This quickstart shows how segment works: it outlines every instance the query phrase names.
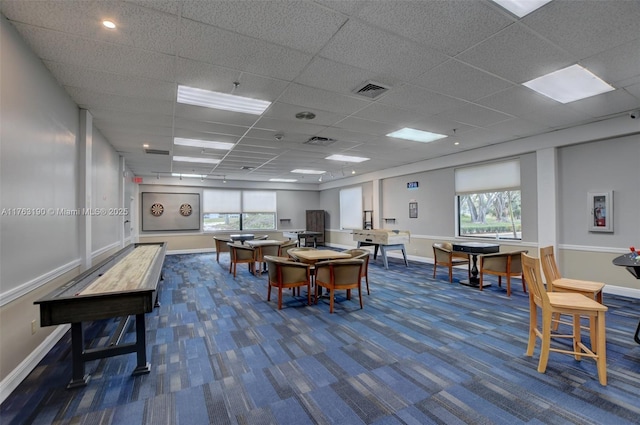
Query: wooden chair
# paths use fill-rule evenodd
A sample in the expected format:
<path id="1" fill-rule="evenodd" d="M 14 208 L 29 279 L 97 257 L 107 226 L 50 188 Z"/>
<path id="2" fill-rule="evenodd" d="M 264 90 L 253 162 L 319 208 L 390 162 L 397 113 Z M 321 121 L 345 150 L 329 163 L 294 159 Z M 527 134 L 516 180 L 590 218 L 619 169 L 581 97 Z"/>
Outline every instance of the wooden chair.
<path id="1" fill-rule="evenodd" d="M 230 249 L 230 257 L 231 259 L 229 272 L 233 272 L 234 279 L 236 276 L 237 264 L 242 263 L 248 263 L 249 271 L 253 274 L 255 274 L 256 251 L 251 247 L 246 245 L 234 243 L 228 243 L 227 245 Z"/>
<path id="2" fill-rule="evenodd" d="M 523 290 L 526 294 L 526 289 L 525 280 L 522 274 L 521 259 L 521 253 L 528 253 L 527 249 L 519 251 L 501 252 L 489 254 L 484 254 L 479 256 L 479 263 L 480 267 L 479 276 L 479 288 L 482 292 L 483 284 L 483 274 L 490 274 L 498 276 L 498 285 L 501 286 L 502 281 L 502 277 L 506 277 L 507 289 L 507 296 L 511 296 L 511 276 L 521 276 Z"/>
<path id="3" fill-rule="evenodd" d="M 287 240 L 289 241 L 284 241 L 280 246 L 279 252 L 278 255 L 280 257 L 287 257 L 288 255 L 288 250 L 291 248 L 297 247 L 298 242 L 296 241 L 298 240 Z"/>
<path id="4" fill-rule="evenodd" d="M 272 256 L 276 257 L 280 255 L 280 248 L 281 244 L 278 242 L 274 242 L 276 243 L 265 245 L 260 245 L 255 247 L 256 254 L 255 254 L 257 265 L 256 270 L 260 276 L 262 273 L 263 267 L 266 263 L 264 259 L 265 256 Z"/>
<path id="5" fill-rule="evenodd" d="M 434 243 L 433 246 L 434 257 L 433 276 L 435 280 L 437 265 L 448 267 L 449 281 L 452 282 L 453 278 L 452 271 L 454 266 L 466 264 L 468 268 L 468 277 L 470 277 L 470 273 L 471 267 L 469 258 L 467 254 L 456 252 L 452 250 L 452 244 L 446 242 L 442 243 Z"/>
<path id="6" fill-rule="evenodd" d="M 551 292 L 546 290 L 540 274 L 540 261 L 536 258 L 523 253 L 522 260 L 523 273 L 530 289 L 530 318 L 527 356 L 533 356 L 537 338 L 541 338 L 541 349 L 537 372 L 544 373 L 548 362 L 549 352 L 556 352 L 573 355 L 578 362 L 583 356 L 592 358 L 596 361 L 599 381 L 601 385 L 607 385 L 606 366 L 605 314 L 607 307 L 591 298 L 575 292 Z M 552 318 L 553 314 L 567 314 L 573 316 L 572 334 L 568 335 L 552 333 Z M 588 316 L 595 325 L 595 334 L 591 341 L 591 348 L 587 347 L 581 340 L 581 331 L 580 320 L 581 316 Z M 573 338 L 573 349 L 551 348 L 551 338 Z M 541 310 L 542 323 L 538 327 L 538 309 Z"/>
<path id="7" fill-rule="evenodd" d="M 228 246 L 227 244 L 231 242 L 231 240 L 226 238 L 218 237 L 214 237 L 215 246 L 216 250 L 216 260 L 219 264 L 219 257 L 220 253 L 226 252 L 230 251 Z"/>
<path id="8" fill-rule="evenodd" d="M 549 291 L 560 292 L 570 292 L 579 293 L 593 299 L 602 304 L 603 302 L 603 289 L 605 284 L 601 282 L 589 281 L 564 278 L 561 275 L 555 258 L 553 246 L 549 246 L 540 248 L 540 259 L 547 286 Z M 554 315 L 554 331 L 561 322 L 559 315 Z M 590 333 L 594 338 L 594 324 L 590 322 Z"/>
<path id="9" fill-rule="evenodd" d="M 310 265 L 303 263 L 291 261 L 288 258 L 265 255 L 264 259 L 267 263 L 268 271 L 268 288 L 267 301 L 270 301 L 271 295 L 271 289 L 274 287 L 278 289 L 278 310 L 282 308 L 283 288 L 292 288 L 295 296 L 295 288 L 299 288 L 305 286 L 307 287 L 307 305 L 311 305 L 311 282 Z"/>
<path id="10" fill-rule="evenodd" d="M 360 259 L 343 259 L 341 260 L 335 260 L 319 262 L 315 264 L 315 305 L 318 301 L 319 287 L 324 287 L 329 291 L 330 305 L 330 313 L 333 313 L 334 307 L 334 298 L 336 290 L 347 290 L 347 299 L 350 299 L 350 289 L 358 289 L 359 294 L 360 308 L 363 308 L 361 284 L 362 268 L 364 264 L 364 260 Z"/>
<path id="11" fill-rule="evenodd" d="M 370 256 L 370 251 L 363 249 L 350 249 L 343 251 L 350 254 L 353 258 L 365 260 L 362 269 L 362 275 L 365 279 L 367 291 L 367 294 L 370 295 L 368 276 L 368 268 Z"/>

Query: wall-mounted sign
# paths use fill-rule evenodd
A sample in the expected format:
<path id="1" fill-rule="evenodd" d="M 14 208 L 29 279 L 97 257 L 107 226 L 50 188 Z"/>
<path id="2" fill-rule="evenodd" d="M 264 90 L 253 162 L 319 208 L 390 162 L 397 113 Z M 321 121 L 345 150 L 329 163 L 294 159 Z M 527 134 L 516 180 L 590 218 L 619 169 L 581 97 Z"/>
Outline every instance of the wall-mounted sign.
<path id="1" fill-rule="evenodd" d="M 419 186 L 419 182 L 417 181 L 413 182 L 408 182 L 407 185 L 407 189 L 417 189 Z"/>

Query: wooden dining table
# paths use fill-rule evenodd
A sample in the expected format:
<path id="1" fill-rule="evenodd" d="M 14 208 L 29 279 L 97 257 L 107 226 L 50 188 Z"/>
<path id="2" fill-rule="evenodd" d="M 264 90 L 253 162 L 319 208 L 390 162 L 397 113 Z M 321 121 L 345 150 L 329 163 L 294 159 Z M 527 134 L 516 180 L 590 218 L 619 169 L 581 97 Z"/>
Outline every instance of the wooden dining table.
<path id="1" fill-rule="evenodd" d="M 334 259 L 345 259 L 353 257 L 350 254 L 343 252 L 325 249 L 316 250 L 295 251 L 295 255 L 306 263 L 310 264 L 314 264 L 319 261 L 329 260 Z"/>
<path id="2" fill-rule="evenodd" d="M 312 250 L 296 251 L 295 254 L 300 260 L 300 261 L 311 265 L 311 274 L 312 284 L 315 277 L 315 268 L 314 266 L 317 262 L 322 261 L 336 259 L 345 259 L 352 258 L 352 255 L 344 252 L 337 251 L 325 249 L 316 249 Z"/>

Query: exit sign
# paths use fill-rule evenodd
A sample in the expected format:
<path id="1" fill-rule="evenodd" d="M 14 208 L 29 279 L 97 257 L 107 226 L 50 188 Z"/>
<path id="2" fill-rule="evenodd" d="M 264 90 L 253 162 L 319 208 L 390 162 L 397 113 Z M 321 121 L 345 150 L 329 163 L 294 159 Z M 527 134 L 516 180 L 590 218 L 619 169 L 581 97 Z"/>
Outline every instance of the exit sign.
<path id="1" fill-rule="evenodd" d="M 419 182 L 415 181 L 416 182 L 408 182 L 407 185 L 407 189 L 417 189 L 419 186 Z"/>

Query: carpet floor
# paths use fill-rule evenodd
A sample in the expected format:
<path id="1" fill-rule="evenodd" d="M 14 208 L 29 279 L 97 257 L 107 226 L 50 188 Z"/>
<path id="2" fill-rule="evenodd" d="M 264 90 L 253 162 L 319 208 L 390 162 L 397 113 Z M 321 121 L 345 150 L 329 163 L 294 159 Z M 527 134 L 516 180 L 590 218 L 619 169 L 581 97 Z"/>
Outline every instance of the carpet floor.
<path id="1" fill-rule="evenodd" d="M 523 293 L 520 279 L 514 279 L 511 298 L 490 276 L 491 286 L 481 291 L 457 283 L 466 276 L 466 269 L 456 270 L 453 284 L 448 282 L 447 270 L 439 267 L 436 279 L 432 279 L 433 265 L 389 259 L 389 270 L 384 269 L 380 258 L 369 263 L 370 296 L 364 292 L 364 309 L 359 309 L 357 291 L 350 301 L 338 294 L 334 314 L 329 314 L 329 300 L 323 297 L 317 305 L 306 306 L 306 294 L 296 298 L 286 290 L 282 310 L 277 310 L 277 292 L 267 303 L 267 275 L 253 276 L 243 266 L 235 279 L 228 271 L 229 254 L 222 254 L 219 264 L 210 253 L 166 256 L 159 296 L 160 306 L 147 315 L 147 348 L 151 374 L 130 376 L 137 363 L 135 353 L 88 362 L 85 368 L 92 378 L 86 387 L 69 390 L 65 388 L 71 377 L 71 347 L 69 331 L 0 407 L 0 423 L 7 424 L 293 424 L 378 424 L 640 424 L 640 346 L 632 340 L 640 315 L 640 300 L 605 294 L 607 339 L 608 386 L 599 385 L 594 361 L 551 352 L 546 373 L 537 373 L 539 342 L 533 357 L 525 356 L 528 328 L 528 296 Z M 84 339 L 89 347 L 104 346 L 117 326 L 117 320 L 103 320 L 87 326 Z M 134 326 L 128 328 L 124 339 L 135 341 Z"/>

